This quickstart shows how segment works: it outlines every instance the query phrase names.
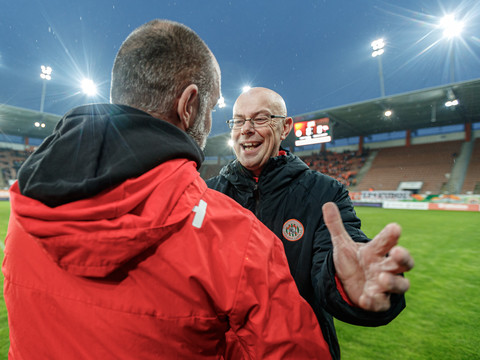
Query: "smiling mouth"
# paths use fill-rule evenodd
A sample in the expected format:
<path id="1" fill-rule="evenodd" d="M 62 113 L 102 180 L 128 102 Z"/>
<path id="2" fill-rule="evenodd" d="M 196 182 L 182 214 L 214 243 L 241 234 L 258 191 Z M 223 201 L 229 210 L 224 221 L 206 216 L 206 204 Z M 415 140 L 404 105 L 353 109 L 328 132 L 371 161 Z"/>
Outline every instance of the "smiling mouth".
<path id="1" fill-rule="evenodd" d="M 261 143 L 246 143 L 242 144 L 242 146 L 245 151 L 249 151 L 253 150 L 261 145 Z"/>

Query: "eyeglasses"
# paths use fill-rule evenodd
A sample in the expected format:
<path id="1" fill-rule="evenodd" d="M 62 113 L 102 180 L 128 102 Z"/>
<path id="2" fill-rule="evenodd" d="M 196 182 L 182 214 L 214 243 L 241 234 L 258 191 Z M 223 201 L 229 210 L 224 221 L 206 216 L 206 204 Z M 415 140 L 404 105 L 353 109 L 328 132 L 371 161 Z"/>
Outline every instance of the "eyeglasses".
<path id="1" fill-rule="evenodd" d="M 246 121 L 250 121 L 253 127 L 256 128 L 262 127 L 267 125 L 272 119 L 277 118 L 286 118 L 286 116 L 276 115 L 259 115 L 255 117 L 247 119 L 239 118 L 234 118 L 226 121 L 230 129 L 241 129 L 245 123 Z"/>

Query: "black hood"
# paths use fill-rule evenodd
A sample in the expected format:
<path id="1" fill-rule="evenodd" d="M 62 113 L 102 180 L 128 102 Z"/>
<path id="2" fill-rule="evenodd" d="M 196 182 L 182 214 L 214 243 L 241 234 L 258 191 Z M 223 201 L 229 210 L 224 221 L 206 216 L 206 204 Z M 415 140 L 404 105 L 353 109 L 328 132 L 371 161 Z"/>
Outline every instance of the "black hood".
<path id="1" fill-rule="evenodd" d="M 22 194 L 52 207 L 93 196 L 106 189 L 119 184 L 128 179 L 139 176 L 166 161 L 178 158 L 183 158 L 196 161 L 198 170 L 204 158 L 203 152 L 192 138 L 184 132 L 168 122 L 155 118 L 144 112 L 127 106 L 107 104 L 84 105 L 72 110 L 60 120 L 54 131 L 26 161 L 20 169 L 18 175 L 19 188 Z"/>

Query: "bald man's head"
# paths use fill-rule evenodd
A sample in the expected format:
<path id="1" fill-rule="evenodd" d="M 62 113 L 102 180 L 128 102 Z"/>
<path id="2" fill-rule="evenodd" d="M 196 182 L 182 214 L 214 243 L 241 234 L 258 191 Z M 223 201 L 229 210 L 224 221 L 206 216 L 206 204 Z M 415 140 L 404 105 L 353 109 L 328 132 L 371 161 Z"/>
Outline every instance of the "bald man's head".
<path id="1" fill-rule="evenodd" d="M 281 141 L 284 140 L 292 128 L 293 122 L 292 118 L 288 117 L 285 102 L 281 96 L 273 90 L 265 88 L 258 87 L 253 88 L 239 96 L 234 105 L 233 112 L 233 118 L 239 120 L 246 120 L 255 119 L 259 120 L 254 125 L 254 121 L 245 121 L 243 125 L 239 128 L 233 128 L 231 135 L 233 145 L 238 161 L 255 175 L 258 176 L 271 157 L 277 156 L 280 148 Z"/>
<path id="2" fill-rule="evenodd" d="M 233 110 L 233 114 L 235 117 L 235 110 L 239 102 L 243 102 L 245 100 L 251 102 L 252 98 L 258 98 L 267 103 L 275 110 L 277 115 L 287 115 L 287 110 L 285 102 L 283 98 L 279 94 L 272 90 L 267 88 L 261 87 L 255 87 L 246 92 L 242 93 L 237 99 L 234 105 Z"/>

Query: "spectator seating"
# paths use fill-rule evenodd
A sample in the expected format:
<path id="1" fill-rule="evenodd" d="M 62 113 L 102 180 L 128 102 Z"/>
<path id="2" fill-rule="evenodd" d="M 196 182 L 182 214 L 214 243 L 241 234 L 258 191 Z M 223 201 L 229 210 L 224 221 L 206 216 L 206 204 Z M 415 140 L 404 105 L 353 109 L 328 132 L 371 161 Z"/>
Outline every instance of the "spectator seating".
<path id="1" fill-rule="evenodd" d="M 25 151 L 9 149 L 0 149 L 0 188 L 9 188 L 9 181 L 14 181 L 17 177 L 17 173 L 19 169 L 31 152 L 27 150 Z"/>
<path id="2" fill-rule="evenodd" d="M 301 156 L 302 159 L 311 169 L 316 170 L 336 179 L 348 187 L 356 183 L 356 175 L 363 165 L 369 153 L 358 154 L 356 151 L 346 151 L 342 153 L 337 153 L 329 151 L 324 151 L 317 154 L 314 153 L 308 156 Z"/>
<path id="3" fill-rule="evenodd" d="M 450 141 L 415 145 L 407 147 L 395 147 L 379 149 L 370 169 L 355 189 L 360 191 L 372 189 L 377 190 L 396 190 L 401 182 L 410 181 L 423 181 L 423 186 L 419 192 L 442 193 L 442 188 L 447 182 L 453 166 L 456 157 L 460 152 L 463 141 Z"/>

